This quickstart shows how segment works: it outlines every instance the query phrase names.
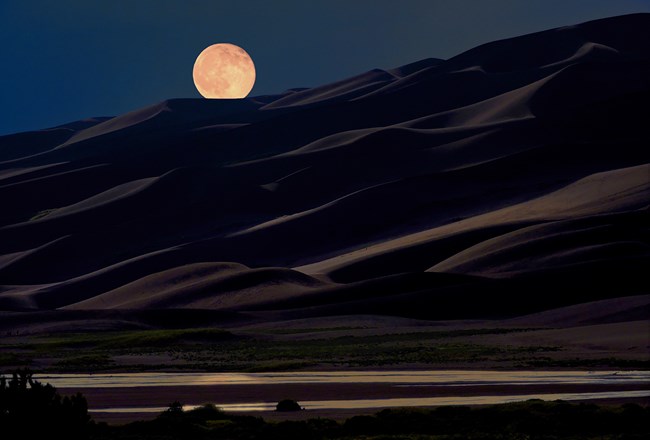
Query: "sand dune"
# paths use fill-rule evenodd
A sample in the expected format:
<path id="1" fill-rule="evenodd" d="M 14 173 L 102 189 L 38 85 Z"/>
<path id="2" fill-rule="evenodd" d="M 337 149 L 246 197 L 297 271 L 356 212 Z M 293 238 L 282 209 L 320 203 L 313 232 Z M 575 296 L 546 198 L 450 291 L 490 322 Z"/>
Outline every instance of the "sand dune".
<path id="1" fill-rule="evenodd" d="M 167 308 L 174 307 L 224 309 L 250 307 L 262 302 L 278 301 L 297 294 L 301 294 L 307 289 L 320 287 L 323 283 L 302 273 L 280 268 L 250 269 L 238 264 L 218 263 L 185 266 L 150 275 L 116 289 L 65 308 L 72 309 L 93 309 L 116 308 L 134 309 L 143 308 Z M 141 292 L 151 292 L 151 295 L 140 295 Z"/>
<path id="2" fill-rule="evenodd" d="M 633 168 L 595 174 L 542 197 L 485 213 L 440 226 L 379 243 L 372 246 L 298 268 L 308 273 L 328 273 L 339 270 L 350 264 L 357 264 L 365 259 L 376 258 L 385 254 L 399 252 L 402 256 L 408 248 L 424 246 L 436 241 L 449 240 L 454 237 L 471 234 L 481 236 L 477 231 L 490 227 L 497 231 L 496 226 L 502 226 L 502 230 L 517 229 L 527 225 L 571 218 L 581 218 L 615 212 L 641 210 L 627 215 L 639 218 L 639 225 L 643 225 L 647 217 L 646 208 L 648 199 L 650 165 L 643 165 Z M 454 254 L 455 259 L 462 259 L 469 253 L 478 252 L 468 245 L 463 251 Z M 432 270 L 449 270 L 454 260 Z M 642 234 L 638 233 L 632 237 L 639 240 L 640 244 L 646 243 Z M 511 242 L 507 236 L 501 247 L 510 246 Z M 532 237 L 528 235 L 526 244 L 530 244 Z M 528 264 L 528 270 L 537 268 Z M 479 251 L 487 245 L 479 245 Z M 477 258 L 476 254 L 467 259 Z M 518 231 L 515 235 L 522 234 Z M 466 242 L 461 246 L 467 246 Z"/>
<path id="3" fill-rule="evenodd" d="M 645 270 L 650 256 L 647 228 L 650 199 L 650 142 L 645 119 L 650 90 L 650 14 L 638 14 L 595 21 L 485 44 L 447 60 L 431 58 L 388 70 L 376 69 L 335 83 L 235 101 L 173 99 L 116 117 L 89 119 L 39 131 L 0 137 L 0 257 L 0 310 L 68 309 L 65 314 L 93 310 L 205 309 L 256 313 L 276 320 L 361 314 L 390 315 L 426 319 L 510 318 L 580 304 L 646 294 Z M 599 305 L 552 316 L 601 315 Z M 532 315 L 526 319 L 551 322 L 551 316 Z"/>
<path id="4" fill-rule="evenodd" d="M 515 325 L 520 324 L 538 326 L 569 327 L 607 324 L 631 321 L 642 321 L 648 317 L 650 305 L 650 295 L 638 295 L 640 296 L 622 297 L 585 303 L 537 313 L 508 320 L 508 325 Z"/>

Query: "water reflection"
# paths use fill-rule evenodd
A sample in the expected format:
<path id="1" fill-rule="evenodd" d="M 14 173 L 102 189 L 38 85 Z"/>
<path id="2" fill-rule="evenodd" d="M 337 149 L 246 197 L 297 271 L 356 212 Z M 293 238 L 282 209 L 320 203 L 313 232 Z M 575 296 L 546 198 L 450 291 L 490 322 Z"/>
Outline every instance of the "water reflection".
<path id="1" fill-rule="evenodd" d="M 536 394 L 509 396 L 468 396 L 456 397 L 452 396 L 419 398 L 401 398 L 354 400 L 306 401 L 301 401 L 301 405 L 309 410 L 358 409 L 376 409 L 394 407 L 413 407 L 459 405 L 474 405 L 508 403 L 533 399 L 556 400 L 591 400 L 595 399 L 636 398 L 650 397 L 650 391 L 615 391 L 611 392 L 571 393 Z M 217 407 L 230 412 L 266 411 L 275 410 L 275 403 L 263 402 L 257 403 L 216 404 Z M 103 413 L 158 413 L 164 411 L 164 407 L 141 407 L 137 408 L 116 408 L 94 409 L 90 412 Z M 189 406 L 185 409 L 191 409 L 196 407 Z"/>
<path id="2" fill-rule="evenodd" d="M 124 387 L 202 386 L 209 385 L 227 385 L 242 384 L 246 385 L 308 383 L 388 383 L 400 386 L 455 385 L 523 385 L 546 384 L 599 384 L 646 383 L 650 381 L 650 372 L 646 371 L 517 371 L 497 371 L 433 370 L 431 371 L 388 371 L 322 372 L 260 373 L 126 373 L 104 374 L 60 374 L 40 375 L 35 379 L 50 383 L 59 388 L 81 388 L 96 387 L 101 388 Z"/>

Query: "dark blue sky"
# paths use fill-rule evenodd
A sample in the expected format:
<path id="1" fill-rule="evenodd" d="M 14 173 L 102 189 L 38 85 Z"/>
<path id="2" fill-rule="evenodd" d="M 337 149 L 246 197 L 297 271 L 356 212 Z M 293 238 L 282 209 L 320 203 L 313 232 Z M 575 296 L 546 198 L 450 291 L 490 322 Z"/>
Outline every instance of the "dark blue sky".
<path id="1" fill-rule="evenodd" d="M 231 42 L 246 48 L 256 64 L 258 79 L 251 95 L 280 92 L 288 88 L 319 85 L 375 68 L 391 68 L 427 57 L 447 58 L 484 42 L 598 18 L 635 12 L 650 12 L 650 0 L 261 0 L 189 0 L 183 1 L 161 0 L 108 1 L 98 0 L 0 0 L 1 79 L 0 102 L 0 134 L 42 128 L 88 117 L 116 115 L 169 98 L 184 97 L 201 98 L 192 83 L 192 67 L 197 54 L 208 45 L 219 42 Z"/>

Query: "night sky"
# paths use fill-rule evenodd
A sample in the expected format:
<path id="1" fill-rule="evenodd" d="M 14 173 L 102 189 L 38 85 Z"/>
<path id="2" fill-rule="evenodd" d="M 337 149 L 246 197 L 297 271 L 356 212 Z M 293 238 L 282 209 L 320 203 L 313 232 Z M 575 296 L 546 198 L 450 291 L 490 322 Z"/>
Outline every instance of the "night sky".
<path id="1" fill-rule="evenodd" d="M 170 98 L 188 97 L 201 98 L 192 83 L 192 67 L 197 54 L 208 45 L 219 42 L 229 42 L 242 46 L 252 57 L 257 67 L 257 82 L 250 95 L 278 93 L 288 88 L 314 86 L 344 78 L 374 68 L 390 68 L 428 57 L 447 58 L 485 42 L 593 19 L 635 12 L 650 12 L 650 0 L 402 0 L 245 0 L 229 1 L 207 0 L 183 1 L 159 0 L 116 1 L 62 0 L 0 0 L 1 77 L 0 106 L 0 134 L 43 128 L 88 117 L 115 115 Z"/>

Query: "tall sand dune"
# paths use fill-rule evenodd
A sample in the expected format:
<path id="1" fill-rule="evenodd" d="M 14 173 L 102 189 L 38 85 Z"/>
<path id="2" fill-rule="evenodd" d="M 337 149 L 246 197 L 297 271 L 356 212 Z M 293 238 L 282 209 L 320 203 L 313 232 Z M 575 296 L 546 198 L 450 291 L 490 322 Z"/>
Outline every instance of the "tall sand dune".
<path id="1" fill-rule="evenodd" d="M 47 129 L 0 137 L 0 311 L 64 309 L 71 314 L 94 310 L 198 309 L 287 319 L 368 314 L 427 319 L 511 318 L 525 314 L 529 322 L 599 324 L 616 319 L 603 311 L 618 299 L 646 296 L 650 241 L 647 231 L 650 196 L 650 135 L 647 129 L 647 103 L 650 98 L 650 13 L 604 19 L 484 44 L 447 60 L 430 58 L 392 69 L 377 69 L 329 84 L 240 100 L 172 99 L 116 117 L 91 118 Z M 638 320 L 643 301 L 627 300 L 618 313 Z M 576 320 L 582 312 L 594 315 L 594 322 Z"/>

